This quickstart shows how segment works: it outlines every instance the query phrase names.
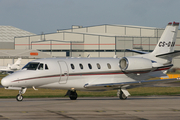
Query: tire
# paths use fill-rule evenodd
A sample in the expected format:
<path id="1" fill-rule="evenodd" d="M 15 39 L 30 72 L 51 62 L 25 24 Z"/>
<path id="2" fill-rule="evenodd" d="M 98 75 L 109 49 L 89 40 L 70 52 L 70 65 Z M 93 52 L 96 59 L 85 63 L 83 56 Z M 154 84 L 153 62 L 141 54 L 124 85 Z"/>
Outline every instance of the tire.
<path id="1" fill-rule="evenodd" d="M 23 100 L 23 96 L 19 94 L 16 96 L 16 100 L 20 102 L 21 101 Z"/>
<path id="2" fill-rule="evenodd" d="M 122 100 L 126 100 L 127 98 L 123 92 L 121 90 L 120 93 L 119 98 Z"/>
<path id="3" fill-rule="evenodd" d="M 72 92 L 71 90 L 69 97 L 71 100 L 76 100 L 78 96 L 76 92 Z"/>
<path id="4" fill-rule="evenodd" d="M 76 100 L 78 98 L 73 96 L 74 97 L 72 97 L 71 95 L 70 99 L 72 100 Z"/>

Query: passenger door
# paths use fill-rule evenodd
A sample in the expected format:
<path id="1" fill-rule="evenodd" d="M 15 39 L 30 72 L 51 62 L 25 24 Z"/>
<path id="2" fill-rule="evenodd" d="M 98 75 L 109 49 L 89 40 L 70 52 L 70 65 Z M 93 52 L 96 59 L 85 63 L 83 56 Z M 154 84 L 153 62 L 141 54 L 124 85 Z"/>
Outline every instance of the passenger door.
<path id="1" fill-rule="evenodd" d="M 69 74 L 68 69 L 66 62 L 62 61 L 58 61 L 60 68 L 60 77 L 59 82 L 60 84 L 64 84 L 67 83 L 68 78 Z"/>

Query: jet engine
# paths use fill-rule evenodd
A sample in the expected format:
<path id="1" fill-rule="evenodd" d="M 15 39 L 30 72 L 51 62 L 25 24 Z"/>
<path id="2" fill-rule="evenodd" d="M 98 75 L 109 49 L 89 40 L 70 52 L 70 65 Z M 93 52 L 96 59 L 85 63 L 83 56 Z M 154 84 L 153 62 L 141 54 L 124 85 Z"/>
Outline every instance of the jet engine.
<path id="1" fill-rule="evenodd" d="M 151 71 L 153 67 L 152 62 L 151 60 L 145 58 L 135 57 L 124 57 L 120 59 L 119 63 L 119 67 L 120 67 L 122 71 L 127 72 L 146 72 Z"/>
<path id="2" fill-rule="evenodd" d="M 20 69 L 20 66 L 18 65 L 12 65 L 8 64 L 8 68 L 11 70 L 16 70 Z"/>
<path id="3" fill-rule="evenodd" d="M 11 66 L 11 68 L 10 66 L 11 70 L 16 70 L 20 69 L 20 66 Z"/>

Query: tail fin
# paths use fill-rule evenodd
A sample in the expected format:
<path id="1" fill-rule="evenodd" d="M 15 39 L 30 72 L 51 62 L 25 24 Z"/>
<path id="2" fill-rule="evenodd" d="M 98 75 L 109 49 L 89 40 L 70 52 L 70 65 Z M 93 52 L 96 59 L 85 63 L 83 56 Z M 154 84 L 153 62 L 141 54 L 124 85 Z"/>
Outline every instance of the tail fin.
<path id="1" fill-rule="evenodd" d="M 8 65 L 8 70 L 12 69 L 11 68 L 11 65 L 9 63 Z"/>
<path id="2" fill-rule="evenodd" d="M 17 58 L 19 59 L 13 64 L 15 65 L 19 65 L 21 62 L 21 58 Z"/>
<path id="3" fill-rule="evenodd" d="M 176 40 L 177 33 L 178 31 L 179 23 L 173 22 L 172 24 L 170 21 L 166 27 L 159 41 L 154 50 L 151 54 L 155 55 L 155 56 L 169 53 L 174 52 L 174 48 Z"/>
<path id="4" fill-rule="evenodd" d="M 11 67 L 11 70 L 16 70 L 20 69 L 21 58 L 17 58 L 19 59 L 12 65 L 11 65 L 10 69 Z"/>

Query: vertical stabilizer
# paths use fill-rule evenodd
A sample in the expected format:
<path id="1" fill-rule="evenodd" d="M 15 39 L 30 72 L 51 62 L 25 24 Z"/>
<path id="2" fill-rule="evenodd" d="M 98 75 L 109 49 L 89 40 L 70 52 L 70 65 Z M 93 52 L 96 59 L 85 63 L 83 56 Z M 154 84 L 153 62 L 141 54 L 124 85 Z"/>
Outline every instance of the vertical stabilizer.
<path id="1" fill-rule="evenodd" d="M 21 63 L 21 58 L 17 58 L 19 59 L 13 64 L 18 65 Z"/>
<path id="2" fill-rule="evenodd" d="M 16 70 L 20 69 L 21 58 L 17 58 L 19 59 L 12 65 L 11 65 L 10 69 L 11 67 L 11 70 Z"/>
<path id="3" fill-rule="evenodd" d="M 156 55 L 166 54 L 167 53 L 174 52 L 174 48 L 176 40 L 177 33 L 178 31 L 179 23 L 173 22 L 172 24 L 170 21 L 166 27 L 159 41 L 154 50 L 151 54 Z"/>

